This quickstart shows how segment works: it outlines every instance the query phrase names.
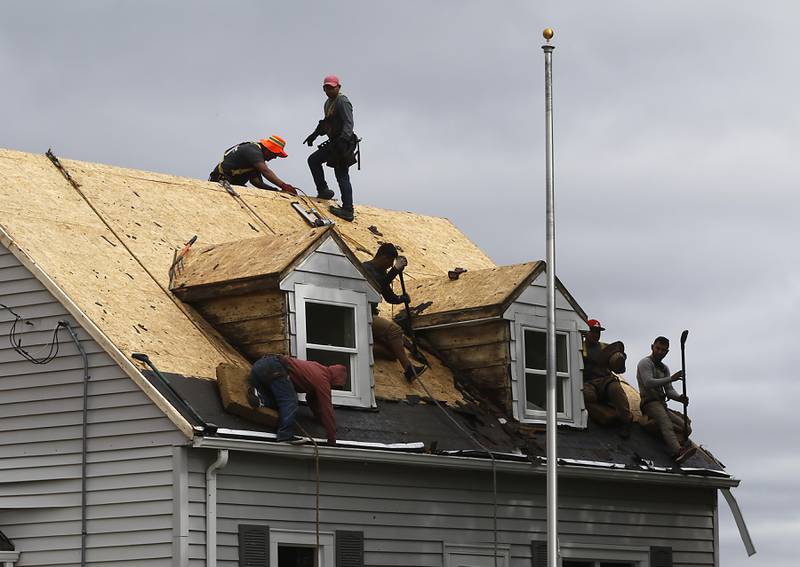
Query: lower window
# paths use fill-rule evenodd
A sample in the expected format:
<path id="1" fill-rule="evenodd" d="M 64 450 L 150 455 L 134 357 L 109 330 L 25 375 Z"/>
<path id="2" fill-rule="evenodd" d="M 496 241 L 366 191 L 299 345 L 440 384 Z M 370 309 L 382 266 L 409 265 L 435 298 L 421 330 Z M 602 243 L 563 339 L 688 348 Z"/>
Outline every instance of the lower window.
<path id="1" fill-rule="evenodd" d="M 317 553 L 316 544 L 316 533 L 290 530 L 270 529 L 270 560 L 269 565 L 280 567 L 334 567 L 334 534 L 329 532 L 320 532 L 319 539 L 319 549 Z"/>

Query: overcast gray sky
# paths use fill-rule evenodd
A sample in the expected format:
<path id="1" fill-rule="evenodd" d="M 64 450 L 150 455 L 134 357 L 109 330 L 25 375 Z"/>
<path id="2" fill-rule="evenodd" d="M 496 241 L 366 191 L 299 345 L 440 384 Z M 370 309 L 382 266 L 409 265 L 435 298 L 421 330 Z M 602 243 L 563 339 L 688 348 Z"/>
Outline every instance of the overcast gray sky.
<path id="1" fill-rule="evenodd" d="M 603 321 L 609 337 L 625 340 L 632 361 L 646 355 L 653 337 L 663 333 L 675 340 L 667 364 L 680 367 L 677 340 L 682 328 L 690 329 L 687 351 L 688 389 L 696 435 L 743 483 L 736 491 L 759 553 L 748 560 L 724 502 L 720 499 L 722 566 L 796 566 L 796 545 L 800 530 L 800 454 L 795 411 L 800 389 L 790 330 L 800 317 L 800 270 L 796 248 L 800 169 L 800 88 L 797 2 L 690 1 L 652 2 L 411 1 L 157 2 L 47 2 L 3 1 L 0 25 L 0 147 L 42 153 L 50 146 L 61 156 L 205 179 L 229 145 L 275 133 L 287 138 L 289 158 L 273 165 L 282 179 L 313 192 L 305 161 L 310 150 L 301 144 L 322 113 L 321 77 L 337 72 L 355 108 L 356 131 L 363 137 L 363 170 L 352 174 L 356 202 L 448 217 L 501 265 L 544 257 L 544 149 L 542 28 L 556 29 L 554 59 L 558 275 L 589 314 Z"/>

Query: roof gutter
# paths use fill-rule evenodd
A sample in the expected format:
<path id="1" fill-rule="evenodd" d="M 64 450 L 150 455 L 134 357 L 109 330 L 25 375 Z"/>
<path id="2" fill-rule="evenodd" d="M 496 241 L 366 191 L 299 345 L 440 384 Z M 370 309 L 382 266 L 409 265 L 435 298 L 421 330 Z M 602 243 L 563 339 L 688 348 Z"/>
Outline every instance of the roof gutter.
<path id="1" fill-rule="evenodd" d="M 492 462 L 484 458 L 399 452 L 357 448 L 319 446 L 319 456 L 333 461 L 352 462 L 364 462 L 447 469 L 491 471 Z M 738 486 L 740 481 L 732 477 L 690 475 L 648 470 L 621 469 L 569 463 L 559 465 L 559 475 L 565 478 L 600 480 L 620 482 L 634 482 L 715 488 L 728 488 Z M 224 438 L 207 436 L 195 438 L 192 443 L 193 447 L 217 450 L 224 449 L 292 458 L 314 458 L 313 447 L 239 439 Z M 496 460 L 497 472 L 537 476 L 546 476 L 546 467 L 541 464 Z"/>

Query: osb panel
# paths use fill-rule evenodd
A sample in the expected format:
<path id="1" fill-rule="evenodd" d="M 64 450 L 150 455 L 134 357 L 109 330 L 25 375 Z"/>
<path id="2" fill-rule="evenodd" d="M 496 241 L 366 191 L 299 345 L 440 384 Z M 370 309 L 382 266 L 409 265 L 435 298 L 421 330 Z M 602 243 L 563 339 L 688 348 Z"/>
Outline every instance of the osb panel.
<path id="1" fill-rule="evenodd" d="M 278 414 L 276 410 L 264 407 L 260 408 L 252 408 L 247 400 L 247 391 L 249 387 L 249 381 L 250 365 L 244 366 L 222 363 L 216 369 L 217 382 L 223 407 L 230 413 L 238 415 L 250 421 L 268 426 L 275 427 L 278 422 Z"/>
<path id="2" fill-rule="evenodd" d="M 173 176 L 68 160 L 61 160 L 94 207 L 133 252 L 134 259 L 73 188 L 44 156 L 0 150 L 0 221 L 13 239 L 67 294 L 120 350 L 126 353 L 146 352 L 161 370 L 213 379 L 217 365 L 228 360 L 244 364 L 244 359 L 215 337 L 198 316 L 196 321 L 185 314 L 136 262 L 137 257 L 165 289 L 168 284 L 168 272 L 174 252 L 193 236 L 199 236 L 195 248 L 275 233 L 284 234 L 310 228 L 291 206 L 296 197 L 248 188 L 236 188 L 242 199 L 233 198 L 217 184 Z M 356 222 L 337 221 L 336 228 L 361 260 L 368 259 L 382 241 L 394 241 L 411 260 L 406 274 L 409 286 L 413 280 L 445 273 L 458 265 L 473 270 L 493 267 L 494 263 L 446 219 L 385 210 L 357 204 Z M 418 388 L 407 388 L 396 363 L 388 363 L 385 375 L 379 370 L 380 390 L 425 394 Z M 442 399 L 460 398 L 452 387 L 452 378 L 445 369 L 441 374 L 434 368 L 426 373 L 431 386 Z M 318 208 L 327 216 L 327 202 L 319 201 Z M 264 228 L 256 214 L 270 227 Z M 255 215 L 242 204 L 251 206 Z"/>
<path id="3" fill-rule="evenodd" d="M 242 360 L 236 352 L 198 329 L 191 319 L 181 311 L 128 253 L 85 202 L 45 157 L 0 150 L 0 220 L 11 237 L 65 292 L 123 353 L 146 352 L 161 370 L 204 377 L 213 377 L 217 363 L 226 360 Z"/>
<path id="4" fill-rule="evenodd" d="M 187 258 L 181 271 L 174 279 L 173 288 L 191 288 L 195 286 L 211 286 L 237 280 L 278 275 L 318 240 L 327 231 L 325 227 L 294 232 L 284 235 L 270 235 L 213 245 L 197 249 Z"/>
<path id="5" fill-rule="evenodd" d="M 384 359 L 376 358 L 373 367 L 373 372 L 375 384 L 375 395 L 377 399 L 404 400 L 409 396 L 427 397 L 425 390 L 416 382 L 408 383 L 398 362 Z M 426 357 L 431 365 L 420 377 L 436 400 L 453 404 L 457 402 L 463 402 L 464 398 L 455 386 L 453 376 L 449 369 L 433 356 L 426 352 Z M 413 363 L 418 363 L 412 359 Z"/>
<path id="6" fill-rule="evenodd" d="M 431 302 L 420 314 L 414 326 L 424 324 L 425 318 L 433 315 L 455 311 L 462 311 L 503 304 L 508 298 L 537 268 L 538 262 L 528 263 L 463 272 L 457 280 L 451 280 L 446 275 L 419 281 L 406 286 L 415 306 Z"/>
<path id="7" fill-rule="evenodd" d="M 441 275 L 458 266 L 474 270 L 494 267 L 495 263 L 451 223 L 448 219 L 421 215 L 409 212 L 387 210 L 356 203 L 356 219 L 352 222 L 343 221 L 328 213 L 327 207 L 330 202 L 314 199 L 306 199 L 308 204 L 313 204 L 322 215 L 335 221 L 337 231 L 361 261 L 369 260 L 382 242 L 393 242 L 410 261 L 405 273 L 409 281 Z M 269 215 L 272 219 L 278 213 L 273 197 L 266 192 L 251 192 L 243 193 L 243 199 L 262 215 Z M 285 214 L 300 218 L 287 201 Z"/>

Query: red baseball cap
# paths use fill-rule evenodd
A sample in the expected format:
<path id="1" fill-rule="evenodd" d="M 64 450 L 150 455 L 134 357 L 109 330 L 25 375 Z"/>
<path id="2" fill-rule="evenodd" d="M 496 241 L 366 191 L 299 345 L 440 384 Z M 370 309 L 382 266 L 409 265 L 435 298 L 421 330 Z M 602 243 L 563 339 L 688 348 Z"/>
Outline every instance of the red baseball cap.
<path id="1" fill-rule="evenodd" d="M 600 331 L 604 331 L 606 330 L 597 319 L 588 319 L 587 323 L 591 331 L 595 329 Z"/>
<path id="2" fill-rule="evenodd" d="M 333 87 L 337 87 L 341 84 L 339 79 L 338 76 L 334 75 L 329 75 L 325 77 L 323 82 L 323 86 L 328 85 L 332 86 Z"/>

